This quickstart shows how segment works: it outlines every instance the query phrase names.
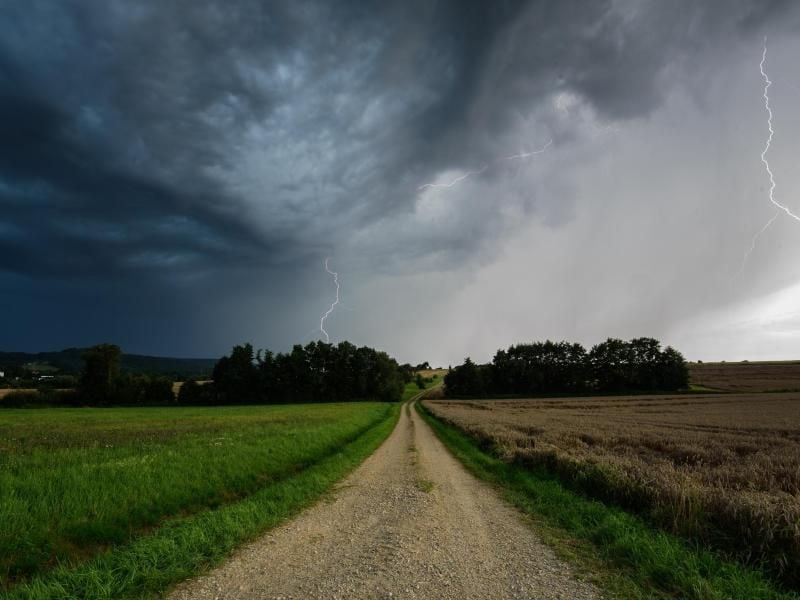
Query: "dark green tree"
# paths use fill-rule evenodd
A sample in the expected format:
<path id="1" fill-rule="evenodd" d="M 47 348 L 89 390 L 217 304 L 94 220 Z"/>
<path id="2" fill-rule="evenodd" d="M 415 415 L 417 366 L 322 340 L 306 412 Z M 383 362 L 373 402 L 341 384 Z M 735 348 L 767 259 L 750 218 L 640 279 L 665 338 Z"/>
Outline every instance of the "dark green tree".
<path id="1" fill-rule="evenodd" d="M 215 366 L 212 376 L 218 401 L 223 404 L 243 404 L 257 402 L 260 398 L 258 382 L 259 378 L 252 345 L 250 343 L 234 347 L 230 356 L 222 357 Z"/>
<path id="2" fill-rule="evenodd" d="M 685 359 L 681 353 L 673 348 L 668 346 L 661 354 L 659 358 L 659 375 L 658 388 L 664 390 L 668 390 L 685 389 L 689 387 L 689 373 L 688 366 Z"/>
<path id="3" fill-rule="evenodd" d="M 415 380 L 415 369 L 409 363 L 405 363 L 401 365 L 400 364 L 399 369 L 405 383 L 409 383 Z"/>
<path id="4" fill-rule="evenodd" d="M 102 405 L 114 403 L 119 375 L 119 367 L 121 352 L 120 347 L 112 344 L 101 344 L 88 349 L 82 354 L 83 364 L 79 379 L 78 388 L 82 401 L 91 405 Z"/>
<path id="5" fill-rule="evenodd" d="M 214 370 L 213 394 L 222 402 L 286 403 L 367 400 L 398 401 L 402 395 L 405 379 L 397 362 L 386 354 L 367 347 L 357 347 L 346 341 L 335 346 L 324 342 L 311 342 L 305 346 L 295 345 L 289 353 L 260 352 L 254 357 L 252 345 L 236 346 L 230 355 L 220 359 Z"/>
<path id="6" fill-rule="evenodd" d="M 567 342 L 555 342 L 548 341 L 512 346 L 505 350 L 500 350 L 496 353 L 491 366 L 491 377 L 484 384 L 499 394 L 529 394 L 563 392 L 579 392 L 585 388 L 587 376 L 586 361 L 586 351 L 581 345 Z"/>
<path id="7" fill-rule="evenodd" d="M 634 361 L 630 346 L 621 339 L 609 338 L 605 342 L 595 345 L 590 351 L 588 356 L 590 371 L 593 378 L 595 390 L 603 392 L 620 392 L 630 389 L 635 379 L 634 374 Z"/>
<path id="8" fill-rule="evenodd" d="M 642 337 L 633 339 L 628 342 L 632 364 L 631 379 L 629 386 L 632 390 L 647 391 L 660 389 L 661 379 L 659 374 L 662 354 L 659 341 L 655 339 Z"/>
<path id="9" fill-rule="evenodd" d="M 191 378 L 182 384 L 179 391 L 177 401 L 178 404 L 187 406 L 210 405 L 215 403 L 216 399 L 214 392 L 214 386 L 206 383 L 202 384 Z"/>
<path id="10" fill-rule="evenodd" d="M 426 382 L 424 377 L 419 373 L 417 373 L 415 377 L 415 383 L 417 387 L 421 390 L 425 389 L 426 385 Z"/>
<path id="11" fill-rule="evenodd" d="M 468 356 L 462 365 L 456 367 L 450 370 L 445 377 L 444 382 L 447 395 L 451 397 L 479 397 L 484 395 L 487 391 L 485 383 L 486 370 L 481 368 L 471 360 Z"/>

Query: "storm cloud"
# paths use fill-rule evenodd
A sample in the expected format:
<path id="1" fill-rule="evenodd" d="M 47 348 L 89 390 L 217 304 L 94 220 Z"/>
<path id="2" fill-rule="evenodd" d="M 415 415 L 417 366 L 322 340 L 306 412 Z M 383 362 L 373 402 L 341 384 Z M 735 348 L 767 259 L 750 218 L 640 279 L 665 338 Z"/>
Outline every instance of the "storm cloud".
<path id="1" fill-rule="evenodd" d="M 330 320 L 335 338 L 370 343 L 411 360 L 453 361 L 523 339 L 570 336 L 589 343 L 607 335 L 646 334 L 671 336 L 690 354 L 722 351 L 690 335 L 692 319 L 776 292 L 795 282 L 784 263 L 796 256 L 798 232 L 776 226 L 775 239 L 792 246 L 773 261 L 768 241 L 734 285 L 730 283 L 752 235 L 768 217 L 758 159 L 764 127 L 757 64 L 763 38 L 769 33 L 778 68 L 796 51 L 800 12 L 793 2 L 720 1 L 668 3 L 611 0 L 592 2 L 259 2 L 254 0 L 137 2 L 12 2 L 0 6 L 0 287 L 6 308 L 4 348 L 48 349 L 112 339 L 132 351 L 214 356 L 245 339 L 276 350 L 309 338 L 332 290 L 321 263 L 329 255 L 343 282 L 343 310 Z M 748 145 L 756 155 L 731 158 L 715 147 L 725 136 L 733 154 Z M 786 100 L 783 126 L 790 129 L 799 117 Z M 745 113 L 753 117 L 748 129 L 728 128 Z"/>

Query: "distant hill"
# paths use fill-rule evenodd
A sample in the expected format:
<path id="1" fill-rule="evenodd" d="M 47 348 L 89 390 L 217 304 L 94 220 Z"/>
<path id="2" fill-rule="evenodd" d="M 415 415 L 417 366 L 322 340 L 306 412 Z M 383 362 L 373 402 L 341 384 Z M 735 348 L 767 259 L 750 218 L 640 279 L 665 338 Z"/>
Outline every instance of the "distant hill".
<path id="1" fill-rule="evenodd" d="M 121 367 L 123 371 L 151 374 L 168 375 L 178 379 L 193 377 L 208 377 L 213 369 L 217 359 L 196 359 L 160 357 L 123 353 L 121 357 Z M 55 352 L 27 353 L 19 352 L 0 352 L 0 367 L 21 366 L 31 364 L 46 370 L 56 369 L 69 373 L 76 373 L 80 371 L 82 364 L 81 356 L 85 349 L 79 348 L 71 348 Z"/>

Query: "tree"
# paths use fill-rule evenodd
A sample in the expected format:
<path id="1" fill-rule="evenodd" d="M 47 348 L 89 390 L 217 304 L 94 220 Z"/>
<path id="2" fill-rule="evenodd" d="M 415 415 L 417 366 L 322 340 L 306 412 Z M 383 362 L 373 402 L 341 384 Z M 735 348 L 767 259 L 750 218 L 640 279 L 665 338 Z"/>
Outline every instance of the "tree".
<path id="1" fill-rule="evenodd" d="M 642 391 L 656 390 L 660 388 L 660 380 L 659 373 L 662 354 L 660 348 L 660 342 L 654 338 L 634 338 L 628 342 L 632 364 L 632 379 L 629 384 L 632 389 Z"/>
<path id="2" fill-rule="evenodd" d="M 585 389 L 587 376 L 586 361 L 586 351 L 580 344 L 565 342 L 546 341 L 512 346 L 505 350 L 500 350 L 496 353 L 491 366 L 491 377 L 483 378 L 486 388 L 502 394 L 524 394 L 577 392 Z"/>
<path id="3" fill-rule="evenodd" d="M 609 338 L 605 342 L 595 345 L 591 350 L 588 356 L 590 370 L 596 390 L 604 392 L 613 391 L 624 391 L 628 389 L 634 379 L 633 374 L 633 359 L 629 345 L 621 339 Z"/>
<path id="4" fill-rule="evenodd" d="M 322 342 L 311 342 L 305 346 L 295 345 L 289 353 L 258 352 L 254 357 L 252 345 L 235 346 L 230 356 L 221 357 L 214 370 L 212 392 L 205 392 L 225 403 L 242 402 L 277 403 L 370 400 L 396 401 L 400 399 L 406 380 L 398 363 L 386 354 L 367 347 L 357 347 L 347 341 L 336 345 Z M 196 394 L 192 387 L 186 394 Z"/>
<path id="5" fill-rule="evenodd" d="M 409 363 L 405 363 L 399 366 L 399 370 L 403 379 L 405 383 L 409 383 L 415 380 L 415 369 Z"/>
<path id="6" fill-rule="evenodd" d="M 232 351 L 230 357 L 222 357 L 215 366 L 212 376 L 219 399 L 223 404 L 244 403 L 257 401 L 259 399 L 258 376 L 252 344 L 246 344 L 241 346 L 235 346 Z"/>
<path id="7" fill-rule="evenodd" d="M 545 341 L 511 346 L 507 349 L 497 351 L 490 365 L 476 365 L 468 358 L 463 365 L 450 370 L 446 378 L 446 392 L 449 396 L 514 395 L 529 395 L 561 393 L 648 391 L 681 389 L 688 385 L 688 370 L 682 355 L 672 348 L 661 351 L 659 340 L 643 337 L 628 341 L 612 338 L 594 346 L 588 354 L 583 346 L 578 343 Z"/>
<path id="8" fill-rule="evenodd" d="M 207 405 L 214 404 L 216 399 L 213 393 L 213 386 L 208 384 L 202 384 L 193 379 L 189 379 L 182 384 L 179 391 L 177 400 L 178 404 L 190 406 L 195 405 Z"/>
<path id="9" fill-rule="evenodd" d="M 478 397 L 486 394 L 485 378 L 486 370 L 482 369 L 471 360 L 468 356 L 462 365 L 456 367 L 448 372 L 444 380 L 446 392 L 449 397 Z"/>
<path id="10" fill-rule="evenodd" d="M 689 373 L 688 366 L 682 354 L 673 348 L 668 346 L 661 354 L 659 361 L 659 377 L 658 388 L 665 390 L 686 389 L 689 385 Z"/>
<path id="11" fill-rule="evenodd" d="M 119 367 L 121 352 L 118 346 L 111 344 L 101 344 L 88 349 L 82 354 L 83 366 L 79 379 L 78 390 L 81 397 L 87 404 L 98 405 L 108 404 L 114 401 L 119 374 Z"/>
<path id="12" fill-rule="evenodd" d="M 422 375 L 418 372 L 415 377 L 415 383 L 419 390 L 424 390 L 426 386 L 426 382 Z"/>
<path id="13" fill-rule="evenodd" d="M 162 376 L 149 376 L 145 382 L 144 393 L 145 403 L 152 405 L 157 405 L 161 406 L 168 405 L 174 405 L 176 402 L 176 397 L 173 388 L 173 383 L 170 378 Z"/>

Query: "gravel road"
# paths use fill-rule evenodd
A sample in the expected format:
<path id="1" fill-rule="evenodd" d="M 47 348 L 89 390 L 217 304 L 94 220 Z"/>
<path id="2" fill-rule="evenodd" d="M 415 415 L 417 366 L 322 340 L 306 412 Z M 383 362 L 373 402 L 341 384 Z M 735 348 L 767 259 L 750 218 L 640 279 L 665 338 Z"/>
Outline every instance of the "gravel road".
<path id="1" fill-rule="evenodd" d="M 480 599 L 523 598 L 589 599 L 602 597 L 595 587 L 574 578 L 569 568 L 536 538 L 520 514 L 501 500 L 491 488 L 475 479 L 452 457 L 414 410 L 403 409 L 398 425 L 383 445 L 336 488 L 331 497 L 236 552 L 224 565 L 201 577 L 185 582 L 173 591 L 172 599 L 208 598 L 231 599 L 381 598 Z"/>

